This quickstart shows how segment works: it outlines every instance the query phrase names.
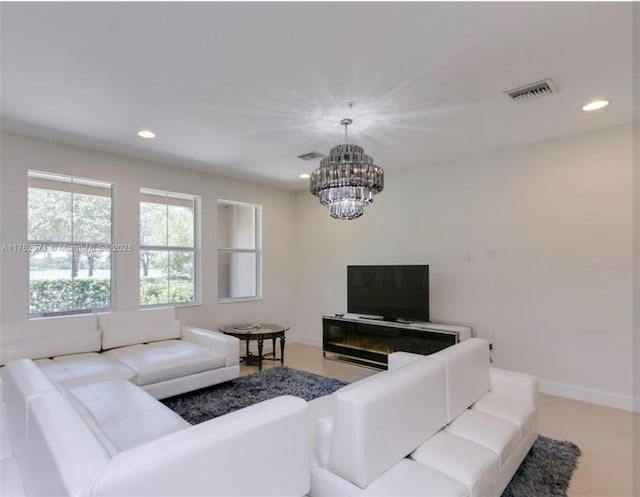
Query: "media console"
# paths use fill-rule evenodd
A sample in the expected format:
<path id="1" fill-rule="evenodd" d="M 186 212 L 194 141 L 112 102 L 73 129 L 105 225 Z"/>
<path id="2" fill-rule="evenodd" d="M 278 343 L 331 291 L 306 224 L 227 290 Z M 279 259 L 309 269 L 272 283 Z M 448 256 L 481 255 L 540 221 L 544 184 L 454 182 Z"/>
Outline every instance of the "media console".
<path id="1" fill-rule="evenodd" d="M 471 327 L 429 323 L 404 323 L 363 318 L 349 314 L 341 316 L 323 316 L 323 352 L 326 357 L 328 353 L 336 355 L 338 358 L 358 362 L 363 362 L 369 365 L 386 369 L 388 361 L 388 354 L 399 351 L 412 352 L 425 355 L 433 353 L 471 337 Z"/>

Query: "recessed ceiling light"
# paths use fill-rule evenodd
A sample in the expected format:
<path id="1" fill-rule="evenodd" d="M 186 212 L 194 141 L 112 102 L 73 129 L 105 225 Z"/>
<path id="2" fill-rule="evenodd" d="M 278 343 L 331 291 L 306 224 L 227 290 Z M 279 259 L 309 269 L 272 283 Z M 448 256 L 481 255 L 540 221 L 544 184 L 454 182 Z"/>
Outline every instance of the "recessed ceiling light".
<path id="1" fill-rule="evenodd" d="M 605 107 L 610 104 L 608 100 L 595 100 L 588 103 L 582 107 L 583 112 L 584 111 L 592 111 L 600 109 Z"/>
<path id="2" fill-rule="evenodd" d="M 299 178 L 306 179 L 310 178 L 310 174 L 306 173 L 304 173 L 299 175 Z"/>
<path id="3" fill-rule="evenodd" d="M 146 130 L 141 130 L 137 133 L 140 137 L 149 139 L 157 137 L 156 136 L 156 135 L 153 131 L 144 129 Z"/>

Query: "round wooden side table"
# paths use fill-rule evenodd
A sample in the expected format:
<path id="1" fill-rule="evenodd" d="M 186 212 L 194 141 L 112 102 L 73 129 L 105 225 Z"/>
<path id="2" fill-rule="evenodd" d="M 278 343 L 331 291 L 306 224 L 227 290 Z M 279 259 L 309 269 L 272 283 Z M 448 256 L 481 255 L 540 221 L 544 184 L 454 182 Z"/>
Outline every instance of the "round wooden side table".
<path id="1" fill-rule="evenodd" d="M 246 342 L 246 355 L 242 358 L 246 364 L 257 364 L 259 369 L 262 370 L 262 361 L 266 359 L 269 360 L 280 360 L 280 364 L 284 364 L 285 334 L 289 327 L 275 324 L 265 323 L 247 323 L 225 326 L 218 329 L 223 333 L 237 338 Z M 272 339 L 272 352 L 268 353 L 263 353 L 264 343 L 265 339 Z M 258 347 L 258 352 L 257 356 L 249 351 L 249 343 L 256 340 Z M 280 357 L 276 358 L 276 339 L 280 338 Z"/>

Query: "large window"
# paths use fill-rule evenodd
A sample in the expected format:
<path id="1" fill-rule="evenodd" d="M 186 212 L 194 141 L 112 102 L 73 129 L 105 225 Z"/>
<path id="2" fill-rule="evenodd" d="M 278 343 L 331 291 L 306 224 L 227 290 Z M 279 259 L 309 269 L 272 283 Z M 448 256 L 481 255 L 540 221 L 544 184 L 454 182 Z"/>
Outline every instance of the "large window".
<path id="1" fill-rule="evenodd" d="M 30 289 L 29 314 L 33 316 L 42 316 L 86 312 L 111 308 L 112 185 L 95 181 L 30 171 L 28 175 L 28 223 L 29 285 Z"/>
<path id="2" fill-rule="evenodd" d="M 218 205 L 218 298 L 220 302 L 257 298 L 261 298 L 261 209 L 259 205 L 219 200 Z"/>
<path id="3" fill-rule="evenodd" d="M 197 239 L 197 218 L 196 214 L 197 200 L 196 196 L 145 189 L 141 189 L 140 212 L 140 304 L 144 306 L 153 305 L 193 303 L 197 301 L 196 289 Z"/>

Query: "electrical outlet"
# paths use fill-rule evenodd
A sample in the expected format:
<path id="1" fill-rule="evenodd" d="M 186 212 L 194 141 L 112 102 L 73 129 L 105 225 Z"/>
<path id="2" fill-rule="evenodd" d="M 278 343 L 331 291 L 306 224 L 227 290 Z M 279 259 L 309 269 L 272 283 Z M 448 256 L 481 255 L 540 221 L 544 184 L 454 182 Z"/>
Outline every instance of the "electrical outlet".
<path id="1" fill-rule="evenodd" d="M 492 351 L 494 350 L 494 346 L 493 343 L 490 343 L 489 346 L 489 350 Z"/>

